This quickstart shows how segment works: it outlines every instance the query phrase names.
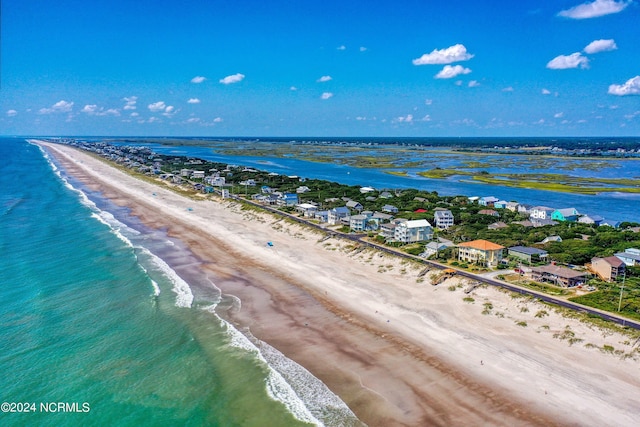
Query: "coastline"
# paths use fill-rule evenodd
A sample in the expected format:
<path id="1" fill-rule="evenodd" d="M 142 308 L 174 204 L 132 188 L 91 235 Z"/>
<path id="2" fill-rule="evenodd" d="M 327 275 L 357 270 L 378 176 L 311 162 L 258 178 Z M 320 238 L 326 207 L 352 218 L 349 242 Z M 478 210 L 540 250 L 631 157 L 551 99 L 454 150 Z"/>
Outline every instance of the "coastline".
<path id="1" fill-rule="evenodd" d="M 368 251 L 352 256 L 346 243 L 332 239 L 318 244 L 319 235 L 262 213 L 242 210 L 236 202 L 194 201 L 127 175 L 71 147 L 40 143 L 74 176 L 119 205 L 127 206 L 148 226 L 167 229 L 169 234 L 185 242 L 200 259 L 216 286 L 241 300 L 241 308 L 224 313 L 231 321 L 308 369 L 344 400 L 360 419 L 371 425 L 633 425 L 636 404 L 631 400 L 640 390 L 638 361 L 620 358 L 551 337 L 553 333 L 570 325 L 576 335 L 597 346 L 608 342 L 621 349 L 620 337 L 606 336 L 574 320 L 562 318 L 547 307 L 550 316 L 536 320 L 537 303 L 517 300 L 493 288 L 480 288 L 473 292 L 474 304 L 463 302 L 464 292 L 446 290 L 454 281 L 436 287 L 416 282 L 417 271 L 395 259 Z M 482 301 L 491 301 L 495 311 L 503 310 L 505 317 L 481 315 Z M 513 317 L 527 320 L 527 329 L 515 324 Z M 267 247 L 266 241 L 274 241 L 274 248 Z M 517 312 L 527 305 L 529 312 Z"/>

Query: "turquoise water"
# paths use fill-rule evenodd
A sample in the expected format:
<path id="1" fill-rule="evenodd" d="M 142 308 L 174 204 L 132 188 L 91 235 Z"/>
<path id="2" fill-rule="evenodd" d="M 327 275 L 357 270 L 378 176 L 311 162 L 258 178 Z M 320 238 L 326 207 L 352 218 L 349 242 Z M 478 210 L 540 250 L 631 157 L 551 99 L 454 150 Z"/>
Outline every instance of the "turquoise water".
<path id="1" fill-rule="evenodd" d="M 35 413 L 0 413 L 0 425 L 30 425 L 241 426 L 352 425 L 357 421 L 343 403 L 310 374 L 267 345 L 244 337 L 214 313 L 217 305 L 231 304 L 196 266 L 198 262 L 179 242 L 169 239 L 159 231 L 145 229 L 124 209 L 116 207 L 69 178 L 37 147 L 19 139 L 0 139 L 0 238 L 0 369 L 2 373 L 1 401 L 35 404 Z M 40 403 L 71 403 L 72 412 L 44 413 Z"/>

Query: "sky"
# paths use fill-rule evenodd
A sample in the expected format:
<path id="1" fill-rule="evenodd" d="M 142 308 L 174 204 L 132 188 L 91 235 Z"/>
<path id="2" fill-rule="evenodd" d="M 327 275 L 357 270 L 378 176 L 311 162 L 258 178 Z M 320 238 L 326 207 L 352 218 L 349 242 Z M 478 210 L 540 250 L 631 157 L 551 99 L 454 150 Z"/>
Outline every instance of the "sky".
<path id="1" fill-rule="evenodd" d="M 417 137 L 444 136 L 640 136 L 640 0 L 447 0 L 342 1 L 328 0 L 153 0 L 4 0 L 1 4 L 0 99 L 0 135 L 81 136 L 328 136 Z"/>

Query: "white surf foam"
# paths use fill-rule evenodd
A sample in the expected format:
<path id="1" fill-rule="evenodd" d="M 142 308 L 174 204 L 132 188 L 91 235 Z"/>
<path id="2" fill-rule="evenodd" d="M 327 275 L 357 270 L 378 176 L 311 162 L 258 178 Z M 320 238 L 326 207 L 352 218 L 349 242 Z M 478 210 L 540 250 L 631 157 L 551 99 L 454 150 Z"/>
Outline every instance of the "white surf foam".
<path id="1" fill-rule="evenodd" d="M 304 401 L 299 397 L 288 382 L 283 377 L 263 356 L 259 348 L 254 345 L 246 336 L 236 329 L 228 322 L 218 317 L 226 327 L 230 340 L 230 345 L 255 355 L 255 357 L 267 366 L 269 371 L 266 381 L 266 391 L 270 398 L 283 404 L 292 415 L 298 420 L 320 426 L 325 425 L 313 415 L 306 406 Z M 213 313 L 213 309 L 209 307 L 207 310 Z"/>
<path id="2" fill-rule="evenodd" d="M 61 173 L 46 152 L 41 149 L 57 176 L 61 179 L 65 186 L 74 192 L 78 195 L 82 204 L 88 207 L 91 211 L 91 217 L 108 226 L 112 233 L 116 236 L 128 246 L 143 252 L 151 259 L 154 264 L 162 273 L 166 277 L 170 280 L 173 285 L 172 289 L 176 296 L 176 306 L 190 308 L 193 302 L 193 295 L 190 287 L 166 262 L 143 246 L 135 246 L 125 233 L 131 236 L 140 234 L 137 230 L 133 229 L 115 218 L 110 212 L 99 209 L 95 203 L 82 191 L 74 187 Z M 157 282 L 150 278 L 146 269 L 138 262 L 138 264 L 145 272 L 150 280 L 156 296 L 160 294 L 160 289 Z"/>
<path id="3" fill-rule="evenodd" d="M 164 260 L 154 254 L 146 248 L 140 246 L 140 250 L 144 252 L 151 259 L 154 264 L 162 273 L 166 277 L 173 283 L 172 291 L 176 294 L 176 306 L 181 307 L 190 308 L 192 305 L 194 297 L 190 287 L 187 282 L 180 277 Z"/>
<path id="4" fill-rule="evenodd" d="M 230 324 L 216 315 L 222 324 L 226 326 L 230 340 L 229 345 L 251 353 L 269 368 L 269 373 L 265 384 L 267 393 L 270 398 L 283 404 L 298 420 L 320 426 L 329 425 L 334 426 L 359 424 L 358 419 L 343 401 L 336 395 L 322 382 L 303 367 L 285 356 L 276 349 L 266 343 L 252 337 L 251 339 L 236 329 Z M 206 308 L 215 314 L 213 307 Z"/>

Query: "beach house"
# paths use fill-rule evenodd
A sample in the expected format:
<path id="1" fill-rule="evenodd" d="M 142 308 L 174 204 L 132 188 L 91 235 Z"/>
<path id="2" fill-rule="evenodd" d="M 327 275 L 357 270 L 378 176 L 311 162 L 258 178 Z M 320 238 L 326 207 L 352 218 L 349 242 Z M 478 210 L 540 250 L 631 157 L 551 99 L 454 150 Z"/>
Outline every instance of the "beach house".
<path id="1" fill-rule="evenodd" d="M 562 209 L 558 209 L 553 212 L 551 216 L 552 220 L 563 222 L 564 221 L 570 221 L 572 222 L 577 221 L 579 215 L 578 211 L 574 208 L 564 208 Z"/>
<path id="2" fill-rule="evenodd" d="M 296 206 L 296 211 L 300 212 L 305 217 L 314 217 L 316 212 L 318 211 L 318 206 L 315 205 L 310 203 L 302 203 L 297 205 Z"/>
<path id="3" fill-rule="evenodd" d="M 478 204 L 482 206 L 493 207 L 495 202 L 498 202 L 499 200 L 498 198 L 491 196 L 485 196 L 487 197 L 483 197 L 478 200 Z"/>
<path id="4" fill-rule="evenodd" d="M 588 224 L 592 224 L 598 226 L 599 226 L 602 221 L 605 219 L 598 215 L 583 215 L 578 218 L 578 222 L 581 223 Z"/>
<path id="5" fill-rule="evenodd" d="M 425 218 L 420 220 L 413 220 L 398 222 L 394 232 L 394 239 L 399 242 L 408 243 L 431 240 L 433 237 L 433 229 L 430 223 Z"/>
<path id="6" fill-rule="evenodd" d="M 393 213 L 392 214 L 398 213 L 399 209 L 395 206 L 391 205 L 386 204 L 388 205 L 385 205 L 381 208 L 383 212 Z"/>
<path id="7" fill-rule="evenodd" d="M 616 281 L 617 279 L 625 274 L 625 264 L 622 260 L 615 256 L 611 256 L 603 258 L 595 257 L 591 259 L 591 270 L 601 278 L 604 280 L 611 282 Z"/>
<path id="8" fill-rule="evenodd" d="M 329 210 L 327 217 L 327 223 L 330 225 L 339 225 L 342 219 L 348 217 L 350 214 L 349 208 L 343 206 L 341 207 L 337 207 Z"/>
<path id="9" fill-rule="evenodd" d="M 503 258 L 503 252 L 504 246 L 485 240 L 476 240 L 468 242 L 460 243 L 458 246 L 458 261 L 473 263 L 486 266 L 496 266 Z"/>
<path id="10" fill-rule="evenodd" d="M 543 206 L 535 206 L 530 209 L 530 219 L 534 222 L 536 222 L 532 220 L 550 220 L 553 213 L 555 209 Z"/>
<path id="11" fill-rule="evenodd" d="M 426 244 L 423 254 L 422 252 L 420 255 L 421 257 L 428 258 L 437 254 L 453 246 L 454 245 L 450 242 L 433 241 Z"/>
<path id="12" fill-rule="evenodd" d="M 434 215 L 434 221 L 437 228 L 442 229 L 447 229 L 454 225 L 454 216 L 450 210 L 441 210 L 436 208 Z"/>
<path id="13" fill-rule="evenodd" d="M 346 206 L 347 208 L 355 210 L 359 212 L 362 211 L 363 207 L 363 205 L 362 204 L 358 202 L 353 200 L 350 200 L 346 202 Z"/>
<path id="14" fill-rule="evenodd" d="M 514 246 L 509 248 L 508 249 L 508 256 L 515 258 L 519 260 L 524 261 L 530 264 L 533 262 L 539 262 L 548 259 L 548 252 L 544 250 L 532 247 L 518 246 Z"/>
<path id="15" fill-rule="evenodd" d="M 640 249 L 633 248 L 629 248 L 622 252 L 616 253 L 615 256 L 624 262 L 628 266 L 636 266 L 640 265 Z"/>
<path id="16" fill-rule="evenodd" d="M 296 193 L 283 193 L 278 199 L 277 204 L 281 206 L 294 206 L 298 204 L 299 203 L 298 196 Z"/>
<path id="17" fill-rule="evenodd" d="M 538 267 L 531 267 L 531 278 L 536 281 L 553 283 L 558 286 L 567 287 L 572 287 L 584 284 L 586 281 L 588 273 L 582 272 L 552 264 Z"/>

